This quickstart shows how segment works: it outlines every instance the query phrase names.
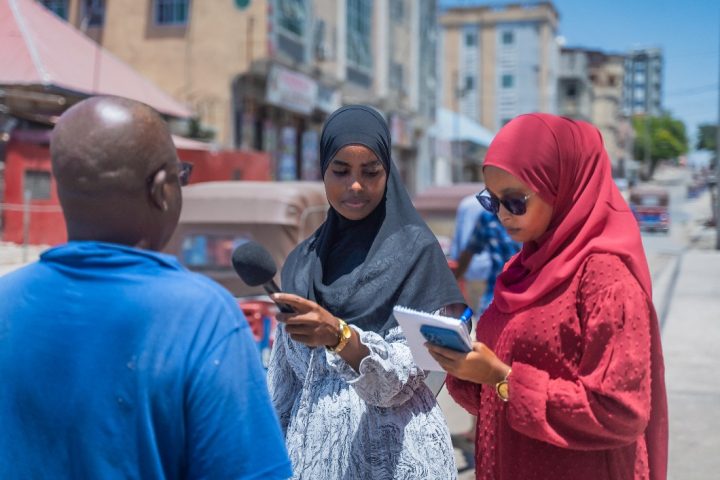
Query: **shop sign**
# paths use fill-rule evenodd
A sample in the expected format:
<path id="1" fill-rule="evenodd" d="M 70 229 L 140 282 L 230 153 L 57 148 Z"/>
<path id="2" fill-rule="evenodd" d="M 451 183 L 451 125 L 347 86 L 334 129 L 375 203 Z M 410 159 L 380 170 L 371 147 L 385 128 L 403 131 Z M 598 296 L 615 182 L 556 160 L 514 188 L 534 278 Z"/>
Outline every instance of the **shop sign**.
<path id="1" fill-rule="evenodd" d="M 297 130 L 291 126 L 284 126 L 281 131 L 281 144 L 278 157 L 277 180 L 285 181 L 292 180 L 297 180 L 296 148 L 297 140 Z"/>
<path id="2" fill-rule="evenodd" d="M 320 172 L 319 157 L 319 135 L 317 131 L 313 130 L 307 130 L 302 134 L 301 171 L 301 178 L 304 180 L 308 180 L 312 181 L 319 180 L 321 176 Z"/>
<path id="3" fill-rule="evenodd" d="M 306 115 L 309 115 L 313 110 L 317 102 L 318 94 L 318 84 L 310 77 L 301 73 L 293 71 L 278 65 L 272 65 L 268 74 L 267 89 L 267 102 L 273 105 L 292 111 Z"/>
<path id="4" fill-rule="evenodd" d="M 395 113 L 390 115 L 390 126 L 392 141 L 393 145 L 405 148 L 411 147 L 411 135 L 409 122 L 399 114 Z"/>

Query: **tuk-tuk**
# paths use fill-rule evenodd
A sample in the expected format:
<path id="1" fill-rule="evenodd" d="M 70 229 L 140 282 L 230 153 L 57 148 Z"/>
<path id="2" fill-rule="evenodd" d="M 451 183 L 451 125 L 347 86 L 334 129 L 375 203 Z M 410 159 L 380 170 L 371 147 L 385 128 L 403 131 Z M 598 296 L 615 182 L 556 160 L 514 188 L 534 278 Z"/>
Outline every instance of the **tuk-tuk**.
<path id="1" fill-rule="evenodd" d="M 224 181 L 193 184 L 183 188 L 183 207 L 178 226 L 166 249 L 167 253 L 172 253 L 189 269 L 206 275 L 222 285 L 238 298 L 238 302 L 250 324 L 264 360 L 268 359 L 274 332 L 276 307 L 261 287 L 247 287 L 232 268 L 231 257 L 236 246 L 247 240 L 253 240 L 264 246 L 271 254 L 278 268 L 278 282 L 280 269 L 291 250 L 318 228 L 325 219 L 328 207 L 323 184 L 319 182 L 272 182 Z"/>
<path id="2" fill-rule="evenodd" d="M 652 231 L 669 232 L 669 195 L 666 189 L 658 187 L 636 187 L 630 190 L 629 204 L 638 222 L 640 229 L 646 231 Z"/>

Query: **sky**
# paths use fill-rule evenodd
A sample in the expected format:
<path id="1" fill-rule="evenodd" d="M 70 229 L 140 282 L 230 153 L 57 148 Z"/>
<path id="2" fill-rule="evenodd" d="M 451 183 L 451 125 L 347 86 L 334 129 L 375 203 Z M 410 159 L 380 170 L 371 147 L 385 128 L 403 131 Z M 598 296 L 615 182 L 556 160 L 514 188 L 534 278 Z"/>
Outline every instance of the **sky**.
<path id="1" fill-rule="evenodd" d="M 704 123 L 716 123 L 719 115 L 718 103 L 720 52 L 720 0 L 552 0 L 560 15 L 558 35 L 564 37 L 566 46 L 590 48 L 613 53 L 623 53 L 633 48 L 644 47 L 661 47 L 664 55 L 664 83 L 663 106 L 675 117 L 685 122 L 691 146 L 695 145 L 698 125 Z M 511 2 L 500 0 L 486 2 L 470 0 L 439 0 L 440 7 L 452 4 L 490 4 L 523 3 L 522 0 Z"/>

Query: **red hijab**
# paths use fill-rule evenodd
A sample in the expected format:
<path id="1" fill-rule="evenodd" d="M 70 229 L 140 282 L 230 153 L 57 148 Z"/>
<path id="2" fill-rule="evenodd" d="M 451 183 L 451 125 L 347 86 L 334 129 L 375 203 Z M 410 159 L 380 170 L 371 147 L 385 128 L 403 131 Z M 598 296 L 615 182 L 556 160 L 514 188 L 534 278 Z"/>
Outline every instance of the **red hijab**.
<path id="1" fill-rule="evenodd" d="M 494 301 L 498 310 L 509 313 L 537 303 L 555 289 L 574 277 L 584 260 L 592 253 L 603 252 L 615 254 L 621 258 L 646 293 L 651 316 L 651 331 L 652 393 L 650 421 L 645 433 L 652 479 L 665 479 L 667 467 L 668 423 L 663 359 L 657 315 L 652 304 L 650 275 L 637 223 L 611 177 L 610 162 L 598 130 L 588 123 L 548 114 L 530 114 L 517 117 L 500 130 L 490 146 L 484 164 L 501 168 L 522 181 L 553 207 L 553 214 L 548 230 L 537 241 L 525 243 L 521 252 L 512 259 L 496 282 Z"/>
<path id="2" fill-rule="evenodd" d="M 525 243 L 520 253 L 512 259 L 497 281 L 494 300 L 500 311 L 509 313 L 535 303 L 560 285 L 573 278 L 583 262 L 591 253 L 603 252 L 616 254 L 624 261 L 651 300 L 651 279 L 637 223 L 611 177 L 609 158 L 604 148 L 600 132 L 588 123 L 548 114 L 529 114 L 517 117 L 500 130 L 488 149 L 484 165 L 498 167 L 515 176 L 553 207 L 553 215 L 547 232 L 536 241 Z"/>

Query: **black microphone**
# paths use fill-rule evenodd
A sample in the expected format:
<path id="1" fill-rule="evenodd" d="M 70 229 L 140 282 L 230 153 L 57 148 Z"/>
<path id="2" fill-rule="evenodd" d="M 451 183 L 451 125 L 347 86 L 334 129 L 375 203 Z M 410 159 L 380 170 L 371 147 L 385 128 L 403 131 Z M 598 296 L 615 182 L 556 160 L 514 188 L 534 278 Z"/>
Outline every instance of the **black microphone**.
<path id="1" fill-rule="evenodd" d="M 266 292 L 270 295 L 281 292 L 273 278 L 277 272 L 277 267 L 270 253 L 262 246 L 256 242 L 252 241 L 247 241 L 236 247 L 232 254 L 232 263 L 235 270 L 242 280 L 248 285 L 253 287 L 258 286 L 262 286 Z M 294 309 L 288 305 L 276 302 L 281 312 L 288 313 L 295 313 Z"/>

